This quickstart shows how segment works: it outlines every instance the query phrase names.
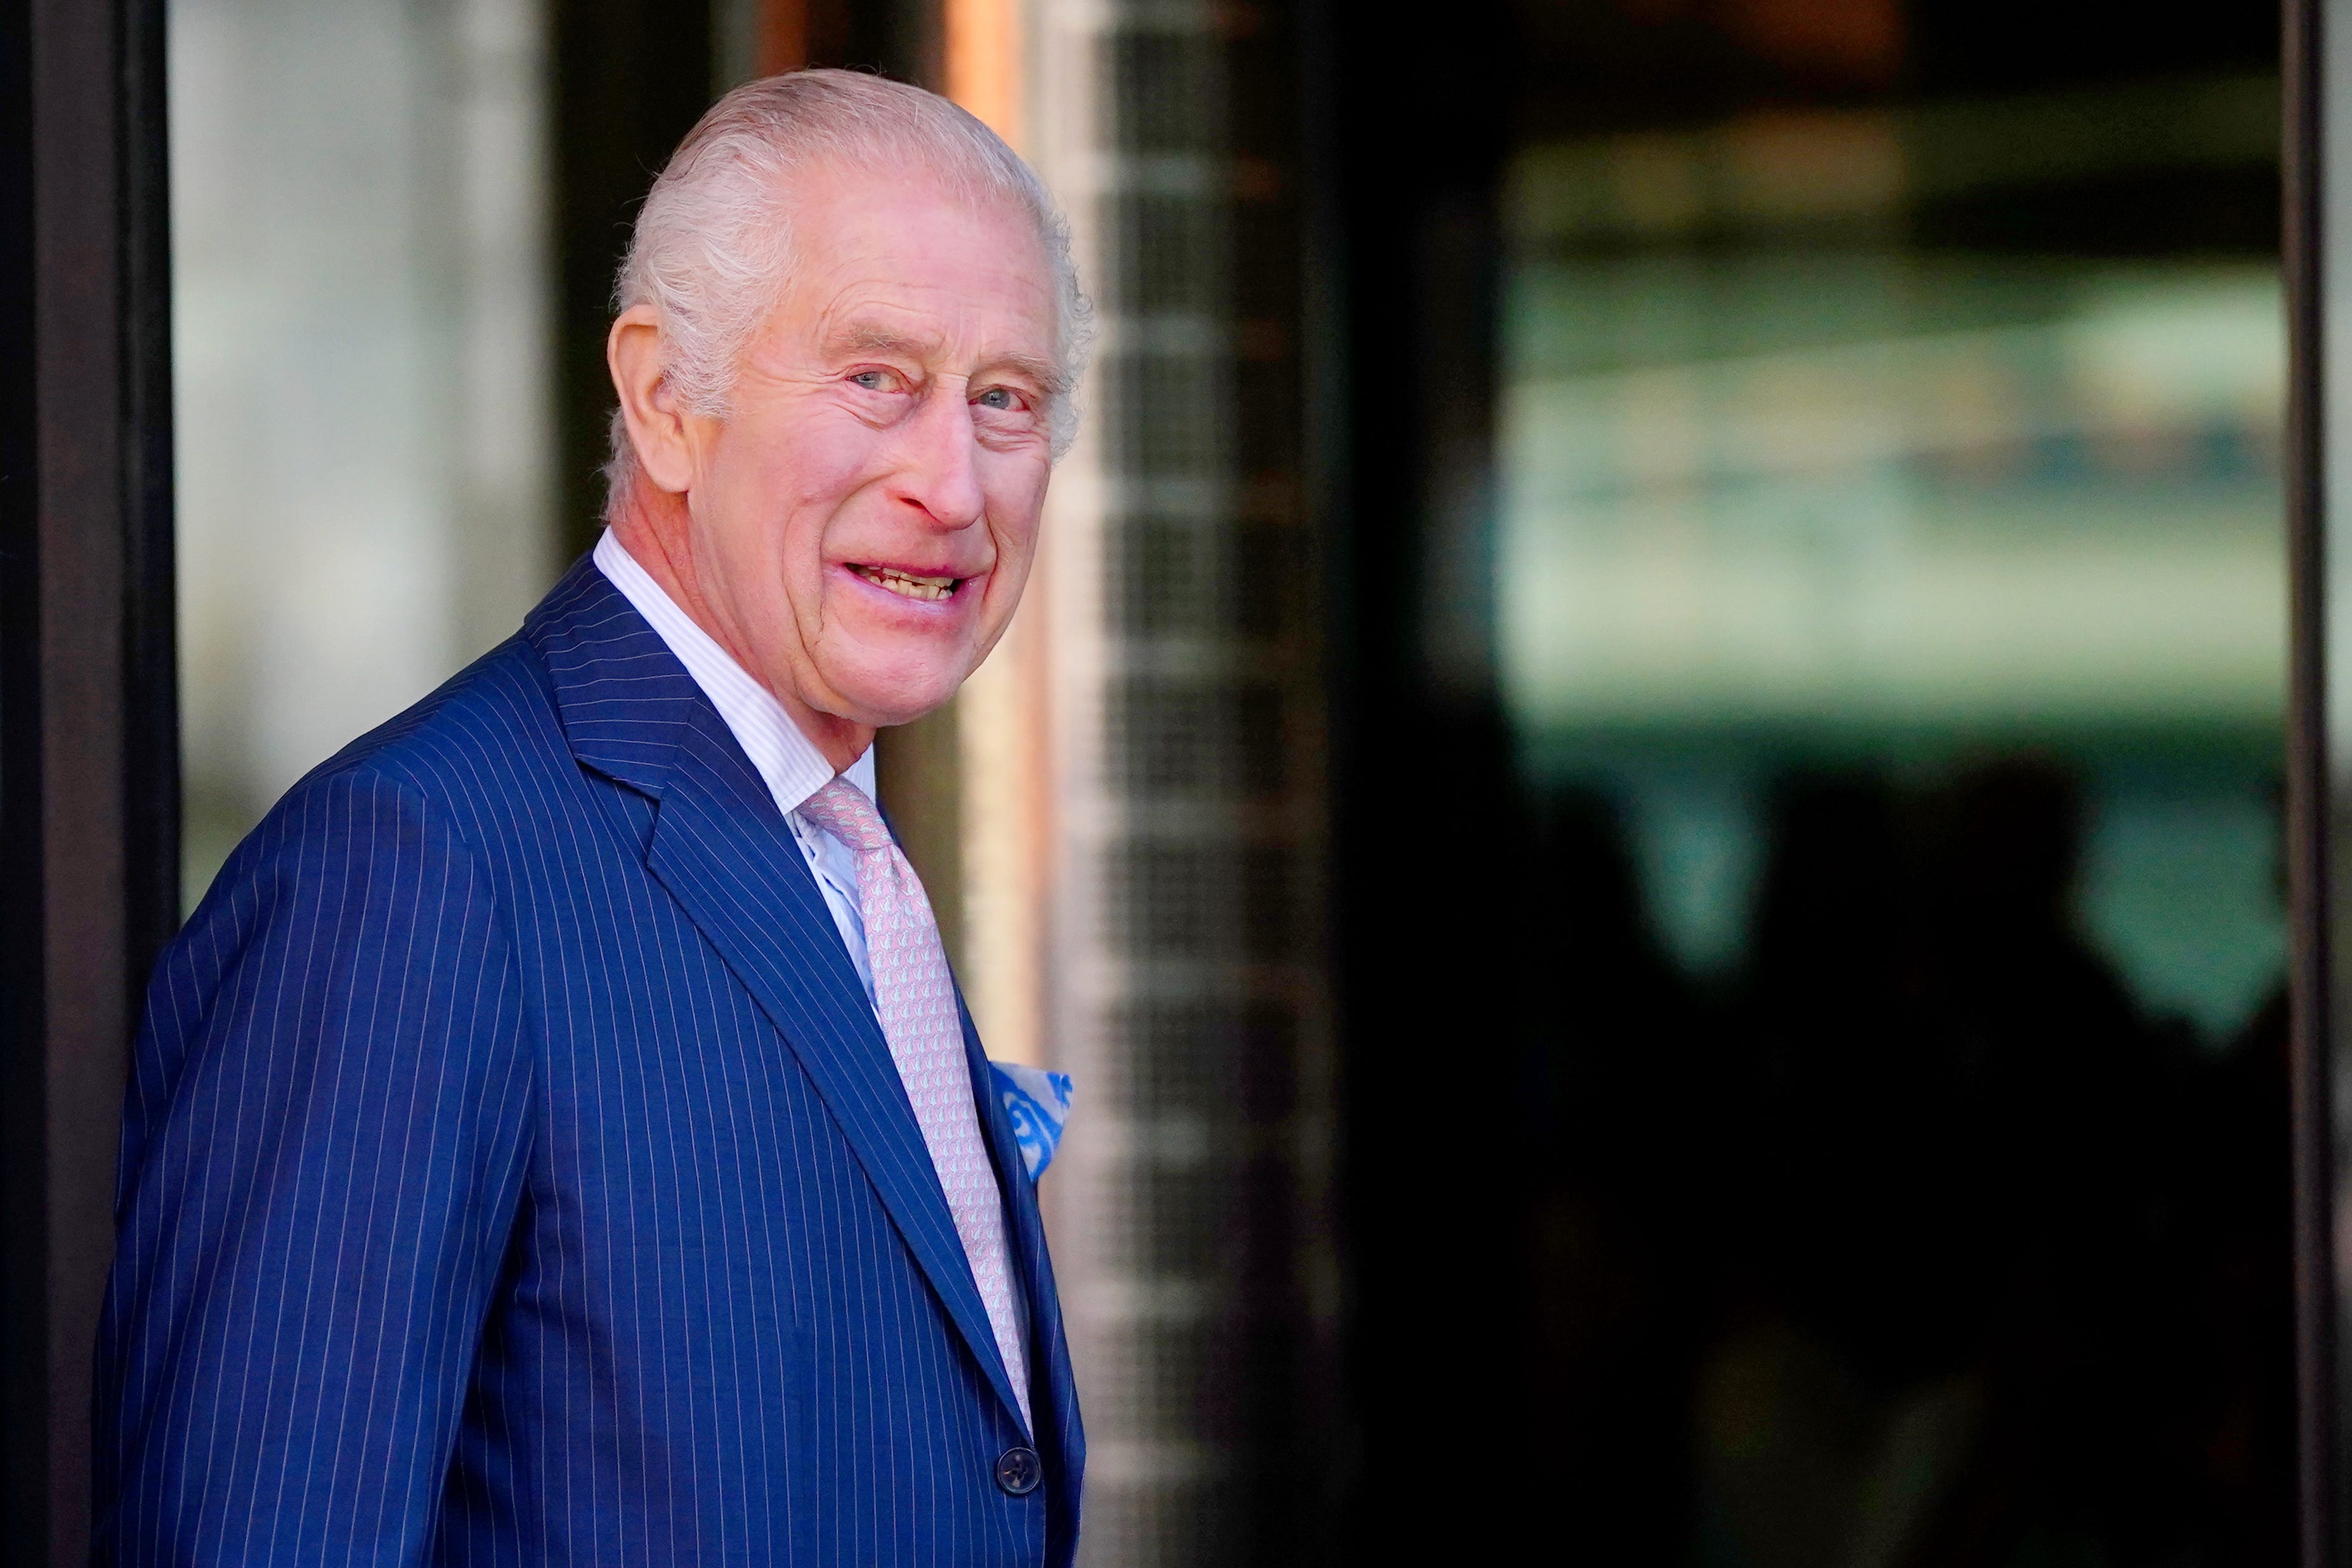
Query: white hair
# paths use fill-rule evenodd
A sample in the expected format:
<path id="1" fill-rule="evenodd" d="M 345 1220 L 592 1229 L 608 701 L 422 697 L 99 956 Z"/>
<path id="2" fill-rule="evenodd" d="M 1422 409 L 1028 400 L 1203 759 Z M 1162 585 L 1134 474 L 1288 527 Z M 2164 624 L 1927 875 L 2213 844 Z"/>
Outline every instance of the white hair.
<path id="1" fill-rule="evenodd" d="M 708 416 L 725 417 L 741 357 L 790 277 L 792 174 L 824 163 L 879 174 L 918 167 L 963 202 L 1007 201 L 1034 222 L 1052 275 L 1056 303 L 1057 374 L 1048 393 L 1052 455 L 1058 460 L 1076 433 L 1076 391 L 1091 332 L 1091 308 L 1078 284 L 1066 221 L 1035 173 L 982 121 L 940 95 L 876 75 L 814 68 L 755 80 L 730 91 L 704 114 L 656 179 L 637 216 L 615 286 L 615 311 L 649 304 L 658 316 L 667 349 L 663 375 L 688 409 Z M 607 515 L 610 519 L 627 492 L 637 462 L 625 421 L 617 408 L 611 424 Z"/>

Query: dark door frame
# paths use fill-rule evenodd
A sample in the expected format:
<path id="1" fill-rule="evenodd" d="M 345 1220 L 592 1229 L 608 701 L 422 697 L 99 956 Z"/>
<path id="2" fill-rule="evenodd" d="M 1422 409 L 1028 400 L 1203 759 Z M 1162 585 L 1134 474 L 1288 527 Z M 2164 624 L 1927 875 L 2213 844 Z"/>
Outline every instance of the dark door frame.
<path id="1" fill-rule="evenodd" d="M 116 1128 L 128 1043 L 149 962 L 177 922 L 179 800 L 173 623 L 168 212 L 162 0 L 0 0 L 0 1533 L 16 1561 L 71 1564 L 89 1558 L 90 1370 L 98 1309 L 110 1252 Z"/>
<path id="2" fill-rule="evenodd" d="M 2287 778 L 2292 1021 L 2291 1047 L 2298 1479 L 2304 1563 L 2309 1568 L 2337 1563 L 2340 1483 L 2336 1460 L 2338 1397 L 2332 1225 L 2334 1212 L 2328 956 L 2330 790 L 2326 723 L 2325 367 L 2324 363 L 2324 0 L 2286 0 L 2284 10 L 2284 254 L 2287 289 L 2290 379 L 2285 441 L 2290 574 L 2290 674 Z"/>

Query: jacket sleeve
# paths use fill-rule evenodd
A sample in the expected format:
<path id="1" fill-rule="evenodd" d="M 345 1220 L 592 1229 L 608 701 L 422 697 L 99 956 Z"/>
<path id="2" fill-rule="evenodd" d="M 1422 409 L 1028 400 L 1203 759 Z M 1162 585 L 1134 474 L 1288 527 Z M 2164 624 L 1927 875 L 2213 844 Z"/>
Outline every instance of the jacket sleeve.
<path id="1" fill-rule="evenodd" d="M 116 1258 L 100 1332 L 96 1417 L 98 1560 L 123 1563 L 416 1563 L 428 1554 L 475 1354 L 516 1217 L 534 1099 L 514 952 L 477 856 L 419 789 L 362 765 L 306 780 L 240 849 L 154 975 L 126 1102 Z"/>

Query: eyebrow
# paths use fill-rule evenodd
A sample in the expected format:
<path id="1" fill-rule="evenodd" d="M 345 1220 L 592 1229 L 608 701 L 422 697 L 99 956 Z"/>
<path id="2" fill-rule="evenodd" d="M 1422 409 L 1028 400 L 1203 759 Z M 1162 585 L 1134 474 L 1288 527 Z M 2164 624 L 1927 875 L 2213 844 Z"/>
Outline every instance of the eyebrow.
<path id="1" fill-rule="evenodd" d="M 922 358 L 938 346 L 935 339 L 917 338 L 884 326 L 869 322 L 853 322 L 835 336 L 834 345 L 837 351 L 854 353 L 883 353 Z"/>
<path id="2" fill-rule="evenodd" d="M 835 352 L 897 355 L 918 359 L 926 357 L 938 347 L 936 339 L 915 337 L 874 322 L 853 323 L 835 338 Z M 1032 379 L 1054 395 L 1068 391 L 1065 379 L 1058 368 L 1033 356 L 1017 353 L 999 356 L 992 363 Z"/>
<path id="3" fill-rule="evenodd" d="M 1029 355 L 1014 353 L 1003 356 L 997 363 L 1034 381 L 1050 395 L 1059 395 L 1068 390 L 1066 379 L 1059 369 Z"/>

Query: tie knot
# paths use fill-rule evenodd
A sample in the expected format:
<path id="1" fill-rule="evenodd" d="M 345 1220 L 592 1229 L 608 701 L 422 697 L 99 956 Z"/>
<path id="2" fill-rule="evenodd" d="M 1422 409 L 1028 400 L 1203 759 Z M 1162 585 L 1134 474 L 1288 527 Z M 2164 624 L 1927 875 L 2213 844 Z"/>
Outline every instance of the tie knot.
<path id="1" fill-rule="evenodd" d="M 838 775 L 803 801 L 798 808 L 801 814 L 856 852 L 864 853 L 888 848 L 894 841 L 878 810 L 855 784 Z"/>

